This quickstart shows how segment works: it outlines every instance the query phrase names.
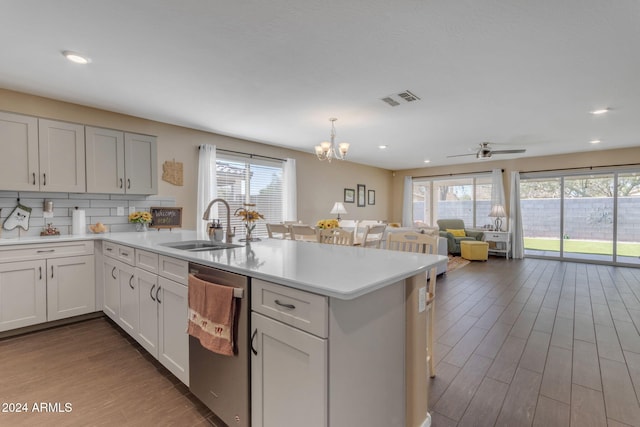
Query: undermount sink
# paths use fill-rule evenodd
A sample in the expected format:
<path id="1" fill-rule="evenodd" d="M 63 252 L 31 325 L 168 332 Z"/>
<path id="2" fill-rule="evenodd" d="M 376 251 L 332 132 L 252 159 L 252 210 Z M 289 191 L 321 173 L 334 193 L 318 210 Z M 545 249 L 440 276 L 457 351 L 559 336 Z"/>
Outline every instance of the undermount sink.
<path id="1" fill-rule="evenodd" d="M 226 249 L 240 247 L 242 245 L 204 240 L 196 240 L 194 241 L 187 241 L 168 243 L 160 244 L 163 246 L 183 250 L 195 252 L 196 251 L 206 251 L 222 249 Z"/>

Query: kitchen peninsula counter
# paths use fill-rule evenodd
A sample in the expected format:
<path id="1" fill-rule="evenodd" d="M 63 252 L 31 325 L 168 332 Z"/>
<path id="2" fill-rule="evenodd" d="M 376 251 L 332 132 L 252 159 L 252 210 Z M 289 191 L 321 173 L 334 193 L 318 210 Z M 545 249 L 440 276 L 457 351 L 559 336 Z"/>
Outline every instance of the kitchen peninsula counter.
<path id="1" fill-rule="evenodd" d="M 167 247 L 162 244 L 184 241 L 199 240 L 196 232 L 187 230 L 173 231 L 161 231 L 151 230 L 147 232 L 130 232 L 0 239 L 0 246 L 23 244 L 50 243 L 83 240 L 104 240 L 193 262 L 315 293 L 344 300 L 353 299 L 417 274 L 425 272 L 434 265 L 446 263 L 448 258 L 438 255 L 413 254 L 368 248 L 318 244 L 305 242 L 264 238 L 260 241 L 246 245 L 242 242 L 233 241 L 241 247 L 206 251 L 188 251 Z"/>

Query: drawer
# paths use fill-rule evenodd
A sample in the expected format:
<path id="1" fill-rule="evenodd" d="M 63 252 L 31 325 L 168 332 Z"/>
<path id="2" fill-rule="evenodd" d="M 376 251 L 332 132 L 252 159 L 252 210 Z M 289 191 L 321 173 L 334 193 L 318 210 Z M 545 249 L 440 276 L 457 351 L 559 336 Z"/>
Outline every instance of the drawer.
<path id="1" fill-rule="evenodd" d="M 130 247 L 117 244 L 111 242 L 103 241 L 103 254 L 112 258 L 117 259 L 131 266 L 135 266 L 135 250 Z"/>
<path id="2" fill-rule="evenodd" d="M 159 275 L 185 285 L 188 285 L 188 262 L 186 261 L 161 255 L 159 255 L 159 269 L 158 273 Z"/>
<path id="3" fill-rule="evenodd" d="M 489 233 L 485 233 L 485 241 L 502 242 L 507 242 L 508 238 L 508 234 L 503 234 L 488 232 Z"/>
<path id="4" fill-rule="evenodd" d="M 93 241 L 75 241 L 71 242 L 63 242 L 40 244 L 14 245 L 0 246 L 0 262 L 21 261 L 73 256 L 90 255 L 94 254 L 94 246 Z"/>
<path id="5" fill-rule="evenodd" d="M 258 279 L 252 279 L 251 286 L 252 310 L 322 338 L 328 338 L 328 298 L 323 296 L 275 284 Z"/>
<path id="6" fill-rule="evenodd" d="M 152 273 L 158 274 L 158 267 L 159 263 L 158 254 L 142 250 L 136 249 L 135 252 L 135 265 L 139 268 L 146 270 Z"/>

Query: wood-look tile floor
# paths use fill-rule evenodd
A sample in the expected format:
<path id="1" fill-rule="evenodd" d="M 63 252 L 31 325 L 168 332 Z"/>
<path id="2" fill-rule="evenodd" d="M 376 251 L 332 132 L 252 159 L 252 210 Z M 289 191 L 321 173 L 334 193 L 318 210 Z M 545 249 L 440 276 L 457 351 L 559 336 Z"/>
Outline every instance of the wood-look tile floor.
<path id="1" fill-rule="evenodd" d="M 0 404 L 27 404 L 28 412 L 14 413 L 1 412 L 9 407 L 0 407 L 0 426 L 132 426 L 215 426 L 211 412 L 192 395 L 187 388 L 134 341 L 105 317 L 0 340 Z M 52 412 L 33 412 L 33 404 L 51 404 Z M 71 411 L 65 412 L 65 403 L 71 404 Z"/>
<path id="2" fill-rule="evenodd" d="M 436 377 L 430 381 L 429 404 L 433 427 L 454 426 L 640 426 L 640 269 L 532 259 L 512 260 L 490 257 L 488 262 L 475 262 L 438 280 L 436 299 Z"/>

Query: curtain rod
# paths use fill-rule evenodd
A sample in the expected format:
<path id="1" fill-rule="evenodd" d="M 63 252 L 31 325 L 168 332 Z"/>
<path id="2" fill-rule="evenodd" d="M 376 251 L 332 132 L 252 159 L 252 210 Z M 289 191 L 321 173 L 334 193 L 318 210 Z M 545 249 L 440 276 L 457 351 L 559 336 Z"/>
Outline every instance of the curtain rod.
<path id="1" fill-rule="evenodd" d="M 557 169 L 538 170 L 526 171 L 520 171 L 519 173 L 527 174 L 528 173 L 552 172 L 559 171 L 583 170 L 590 170 L 604 168 L 622 167 L 631 166 L 640 166 L 640 163 L 630 163 L 628 164 L 605 165 L 601 166 L 591 166 L 577 167 Z"/>
<path id="2" fill-rule="evenodd" d="M 216 151 L 219 151 L 229 153 L 242 155 L 247 156 L 250 158 L 261 158 L 280 161 L 284 162 L 287 160 L 280 158 L 267 156 L 248 153 L 237 151 L 218 148 L 216 148 Z M 201 147 L 203 146 L 199 146 L 199 150 Z"/>
<path id="3" fill-rule="evenodd" d="M 457 173 L 435 175 L 425 176 L 412 176 L 413 179 L 425 178 L 448 177 L 467 175 L 487 174 L 492 173 L 492 170 L 488 171 L 479 171 L 475 172 Z M 501 172 L 504 173 L 505 169 L 501 169 Z"/>

